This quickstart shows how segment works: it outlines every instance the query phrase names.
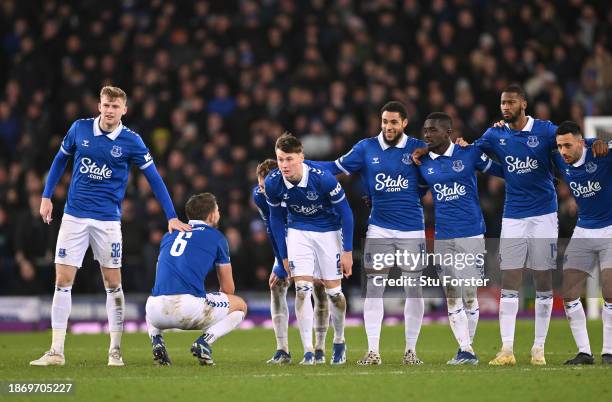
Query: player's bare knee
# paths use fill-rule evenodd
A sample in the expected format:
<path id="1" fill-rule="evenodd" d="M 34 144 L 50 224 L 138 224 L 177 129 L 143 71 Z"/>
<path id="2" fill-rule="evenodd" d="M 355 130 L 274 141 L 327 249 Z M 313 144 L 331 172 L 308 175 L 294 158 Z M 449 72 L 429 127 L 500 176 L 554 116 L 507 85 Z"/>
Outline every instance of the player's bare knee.
<path id="1" fill-rule="evenodd" d="M 545 271 L 533 271 L 534 284 L 537 291 L 548 291 L 552 290 L 552 273 L 549 269 Z"/>
<path id="2" fill-rule="evenodd" d="M 476 303 L 476 298 L 472 297 L 468 297 L 464 299 L 464 305 L 467 310 L 472 310 L 474 307 Z"/>
<path id="3" fill-rule="evenodd" d="M 230 302 L 230 312 L 239 311 L 243 312 L 245 316 L 246 316 L 248 308 L 246 302 L 241 297 L 233 295 L 228 295 L 228 298 Z"/>
<path id="4" fill-rule="evenodd" d="M 120 269 L 101 268 L 104 285 L 107 288 L 117 288 L 121 286 L 121 273 Z"/>
<path id="5" fill-rule="evenodd" d="M 76 267 L 60 264 L 56 264 L 56 286 L 63 287 L 68 287 L 73 285 L 76 273 Z"/>
<path id="6" fill-rule="evenodd" d="M 514 270 L 506 270 L 502 272 L 502 289 L 513 290 L 519 291 L 522 283 L 522 269 L 516 269 Z"/>

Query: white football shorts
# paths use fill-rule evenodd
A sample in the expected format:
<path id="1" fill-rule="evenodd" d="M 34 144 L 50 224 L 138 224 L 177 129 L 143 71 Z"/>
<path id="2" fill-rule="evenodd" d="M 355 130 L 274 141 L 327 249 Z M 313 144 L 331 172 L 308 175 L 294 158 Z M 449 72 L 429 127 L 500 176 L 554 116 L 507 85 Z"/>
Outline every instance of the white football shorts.
<path id="1" fill-rule="evenodd" d="M 576 227 L 565 253 L 564 269 L 575 269 L 587 272 L 590 276 L 598 264 L 600 269 L 612 269 L 612 225 L 603 228 L 595 229 Z"/>
<path id="2" fill-rule="evenodd" d="M 385 269 L 390 269 L 396 265 L 404 271 L 422 271 L 426 266 L 422 257 L 425 253 L 425 234 L 423 230 L 417 231 L 402 231 L 384 228 L 374 225 L 369 225 L 366 236 L 364 248 L 364 268 L 370 271 L 375 271 Z M 399 259 L 397 254 L 399 251 Z"/>
<path id="3" fill-rule="evenodd" d="M 342 252 L 342 234 L 340 230 L 335 231 L 321 232 L 307 231 L 290 228 L 287 231 L 287 247 L 289 267 L 293 276 L 310 276 L 324 280 L 337 280 L 342 278 L 342 272 L 340 266 L 340 256 Z"/>
<path id="4" fill-rule="evenodd" d="M 80 268 L 87 249 L 91 244 L 94 257 L 99 263 L 101 267 L 112 268 L 121 268 L 122 244 L 121 221 L 103 221 L 87 218 L 78 218 L 64 213 L 57 240 L 55 258 L 55 263 L 72 266 Z"/>
<path id="5" fill-rule="evenodd" d="M 175 295 L 149 296 L 146 303 L 146 324 L 160 330 L 171 329 L 194 330 L 205 330 L 221 320 L 228 315 L 230 305 L 227 295 L 221 292 L 210 292 L 203 298 L 187 294 Z"/>
<path id="6" fill-rule="evenodd" d="M 558 226 L 557 212 L 548 214 L 517 219 L 511 218 L 503 218 L 500 243 L 500 270 L 527 268 L 540 271 L 556 269 Z"/>

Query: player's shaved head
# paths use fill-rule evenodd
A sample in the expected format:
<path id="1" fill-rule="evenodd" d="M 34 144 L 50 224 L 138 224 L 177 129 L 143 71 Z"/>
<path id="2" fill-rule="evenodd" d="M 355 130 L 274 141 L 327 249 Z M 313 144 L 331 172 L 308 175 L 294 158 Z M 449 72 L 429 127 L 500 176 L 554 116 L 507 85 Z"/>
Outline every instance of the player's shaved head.
<path id="1" fill-rule="evenodd" d="M 185 211 L 188 219 L 191 220 L 206 220 L 210 214 L 214 212 L 217 208 L 217 204 L 216 197 L 211 193 L 202 193 L 191 196 L 188 200 L 185 207 Z"/>
<path id="2" fill-rule="evenodd" d="M 447 129 L 451 129 L 452 127 L 452 118 L 447 113 L 441 112 L 434 112 L 429 114 L 426 118 L 426 120 L 432 120 L 434 125 L 435 124 L 439 126 L 442 126 Z"/>
<path id="3" fill-rule="evenodd" d="M 516 84 L 512 84 L 503 89 L 502 93 L 508 93 L 515 94 L 522 100 L 527 102 L 527 98 L 525 90 L 520 86 Z"/>

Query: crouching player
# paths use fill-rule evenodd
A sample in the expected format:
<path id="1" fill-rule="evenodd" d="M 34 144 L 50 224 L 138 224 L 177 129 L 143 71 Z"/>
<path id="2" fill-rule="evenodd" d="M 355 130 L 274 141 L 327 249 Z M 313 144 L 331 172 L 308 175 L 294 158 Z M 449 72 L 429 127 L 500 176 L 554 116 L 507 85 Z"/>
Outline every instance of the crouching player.
<path id="1" fill-rule="evenodd" d="M 342 188 L 330 172 L 305 165 L 302 145 L 297 138 L 289 134 L 284 134 L 277 141 L 275 147 L 279 169 L 272 171 L 265 180 L 266 199 L 270 207 L 270 226 L 286 271 L 290 272 L 295 282 L 296 294 L 296 315 L 304 349 L 304 357 L 300 364 L 311 365 L 315 364 L 314 348 L 312 342 L 313 318 L 313 306 L 310 298 L 313 290 L 313 280 L 315 276 L 320 277 L 324 284 L 330 301 L 331 319 L 334 328 L 333 355 L 331 364 L 344 364 L 346 360 L 346 349 L 344 335 L 344 325 L 346 309 L 346 301 L 341 288 L 341 279 L 344 274 L 347 278 L 352 272 L 352 253 L 353 215 Z M 285 226 L 282 203 L 287 207 L 287 233 L 285 238 Z"/>
<path id="2" fill-rule="evenodd" d="M 186 204 L 186 214 L 192 227 L 191 232 L 176 232 L 165 235 L 161 242 L 154 289 L 146 304 L 146 319 L 152 343 L 154 359 L 161 365 L 171 365 L 162 335 L 162 329 L 202 330 L 203 334 L 192 345 L 191 352 L 199 361 L 201 365 L 213 365 L 211 345 L 218 339 L 236 328 L 245 317 L 247 306 L 243 299 L 234 295 L 234 285 L 227 241 L 222 233 L 216 229 L 220 216 L 216 198 L 211 193 L 203 193 L 190 197 Z M 204 284 L 205 277 L 216 266 L 221 291 L 207 293 Z"/>
<path id="3" fill-rule="evenodd" d="M 273 248 L 275 259 L 274 265 L 269 280 L 271 299 L 271 316 L 277 344 L 277 349 L 272 358 L 267 361 L 268 364 L 286 364 L 291 363 L 291 355 L 289 351 L 288 336 L 289 311 L 287 303 L 287 292 L 290 282 L 288 275 L 285 270 L 269 225 L 270 210 L 265 197 L 264 181 L 269 172 L 277 168 L 277 162 L 272 159 L 267 159 L 258 165 L 256 170 L 258 183 L 253 189 L 253 200 L 266 226 L 266 230 Z M 320 280 L 315 278 L 313 290 L 314 302 L 315 364 L 325 364 L 325 342 L 330 318 L 329 305 L 324 285 Z M 311 166 L 316 163 L 306 162 Z M 283 211 L 286 217 L 286 207 Z"/>
<path id="4" fill-rule="evenodd" d="M 564 180 L 568 184 L 578 206 L 578 220 L 566 252 L 563 270 L 563 289 L 564 305 L 571 331 L 578 348 L 578 355 L 564 363 L 568 365 L 594 364 L 587 330 L 585 313 L 580 298 L 586 277 L 599 265 L 601 272 L 602 289 L 604 304 L 602 311 L 603 333 L 602 364 L 612 364 L 612 210 L 609 203 L 612 198 L 612 152 L 600 158 L 594 158 L 583 138 L 579 126 L 574 122 L 566 121 L 556 129 L 556 139 L 559 152 L 554 160 Z"/>

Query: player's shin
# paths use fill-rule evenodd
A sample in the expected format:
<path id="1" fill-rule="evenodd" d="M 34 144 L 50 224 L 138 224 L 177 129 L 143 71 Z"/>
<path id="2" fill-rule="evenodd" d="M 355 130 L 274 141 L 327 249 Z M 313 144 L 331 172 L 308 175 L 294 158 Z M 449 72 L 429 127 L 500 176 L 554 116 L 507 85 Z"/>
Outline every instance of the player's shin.
<path id="1" fill-rule="evenodd" d="M 288 326 L 289 314 L 287 302 L 288 281 L 280 281 L 271 288 L 271 311 L 272 321 L 277 343 L 277 350 L 282 350 L 289 353 L 288 336 Z"/>
<path id="2" fill-rule="evenodd" d="M 504 349 L 513 350 L 514 337 L 516 320 L 519 304 L 519 290 L 514 290 L 502 289 L 501 292 L 499 311 L 500 333 Z"/>
<path id="3" fill-rule="evenodd" d="M 368 350 L 379 354 L 379 344 L 382 322 L 384 315 L 384 303 L 383 296 L 385 288 L 384 284 L 389 274 L 367 274 L 366 293 L 364 303 L 364 322 L 368 343 Z"/>
<path id="4" fill-rule="evenodd" d="M 334 288 L 329 288 L 325 290 L 329 298 L 331 314 L 331 319 L 334 330 L 334 337 L 333 344 L 345 343 L 344 335 L 346 308 L 346 300 L 340 285 Z"/>
<path id="5" fill-rule="evenodd" d="M 612 354 L 612 302 L 605 301 L 602 310 L 603 332 L 603 340 L 602 355 L 607 354 Z"/>
<path id="6" fill-rule="evenodd" d="M 447 304 L 449 323 L 452 331 L 458 343 L 461 350 L 464 351 L 473 352 L 471 345 L 469 333 L 467 316 L 464 310 L 463 302 L 462 298 L 447 298 Z"/>
<path id="7" fill-rule="evenodd" d="M 545 343 L 550 322 L 553 302 L 553 295 L 552 290 L 548 291 L 536 291 L 535 310 L 535 331 L 534 346 L 543 348 Z"/>
<path id="8" fill-rule="evenodd" d="M 71 286 L 62 287 L 56 286 L 51 309 L 52 339 L 52 345 L 51 347 L 56 353 L 63 354 L 64 350 L 64 345 L 68 321 L 71 310 Z"/>
<path id="9" fill-rule="evenodd" d="M 406 347 L 406 351 L 416 351 L 416 346 L 422 323 L 424 312 L 424 300 L 421 293 L 420 288 L 407 288 L 405 305 L 404 310 Z"/>
<path id="10" fill-rule="evenodd" d="M 473 287 L 468 288 L 464 288 L 464 308 L 467 318 L 468 322 L 468 326 L 470 338 L 470 342 L 473 343 L 479 319 L 479 305 L 477 295 L 477 288 Z"/>
<path id="11" fill-rule="evenodd" d="M 314 303 L 314 320 L 315 342 L 314 348 L 317 350 L 325 351 L 325 344 L 327 332 L 329 327 L 330 315 L 330 306 L 324 285 L 320 284 L 315 284 L 313 289 Z"/>
<path id="12" fill-rule="evenodd" d="M 110 345 L 109 350 L 120 348 L 121 342 L 121 337 L 123 332 L 124 316 L 124 310 L 125 300 L 123 291 L 121 286 L 114 288 L 106 288 L 107 297 L 106 304 L 106 309 L 108 318 L 110 337 Z"/>
<path id="13" fill-rule="evenodd" d="M 586 316 L 580 298 L 574 300 L 565 302 L 564 307 L 565 311 L 571 331 L 579 352 L 591 355 L 591 351 L 587 328 Z"/>
<path id="14" fill-rule="evenodd" d="M 295 282 L 296 293 L 295 306 L 295 311 L 301 338 L 305 353 L 308 352 L 313 352 L 312 334 L 313 330 L 313 317 L 314 315 L 311 297 L 313 287 L 312 282 L 300 280 Z"/>
<path id="15" fill-rule="evenodd" d="M 235 329 L 243 320 L 246 314 L 242 311 L 237 310 L 230 313 L 220 321 L 213 325 L 207 329 L 203 336 L 204 340 L 209 344 L 213 343 L 218 339 Z"/>

